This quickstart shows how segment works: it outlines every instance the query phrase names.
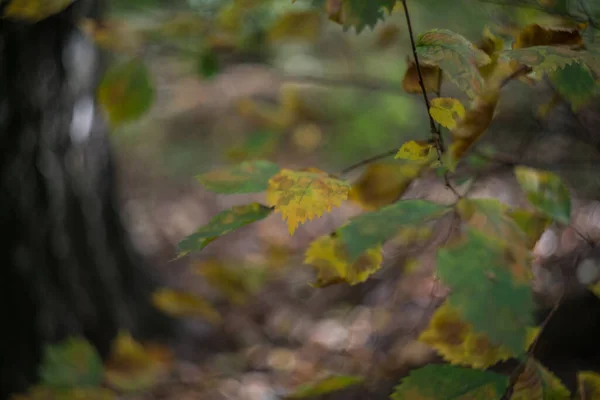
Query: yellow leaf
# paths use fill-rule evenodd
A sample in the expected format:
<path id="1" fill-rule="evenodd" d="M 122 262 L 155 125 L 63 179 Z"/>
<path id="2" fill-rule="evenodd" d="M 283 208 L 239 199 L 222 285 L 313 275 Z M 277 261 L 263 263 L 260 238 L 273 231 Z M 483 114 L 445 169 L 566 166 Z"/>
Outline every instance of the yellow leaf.
<path id="1" fill-rule="evenodd" d="M 581 397 L 581 400 L 595 400 L 600 399 L 600 374 L 590 371 L 582 371 L 578 373 L 578 379 L 579 393 Z"/>
<path id="2" fill-rule="evenodd" d="M 303 171 L 296 171 L 284 169 L 270 179 L 266 195 L 269 206 L 274 207 L 274 211 L 281 213 L 283 219 L 287 222 L 290 234 L 294 233 L 298 225 L 321 215 L 326 211 L 331 211 L 333 207 L 337 207 L 348 197 L 349 187 L 348 183 L 317 169 L 311 169 Z"/>
<path id="3" fill-rule="evenodd" d="M 293 39 L 302 39 L 312 43 L 318 39 L 321 27 L 321 17 L 316 11 L 310 10 L 300 11 L 291 12 L 278 19 L 270 29 L 268 33 L 268 39 L 271 41 L 275 41 L 292 38 Z"/>
<path id="4" fill-rule="evenodd" d="M 173 290 L 167 289 L 159 289 L 153 293 L 152 298 L 153 304 L 159 309 L 169 315 L 176 317 L 202 317 L 213 323 L 219 323 L 221 320 L 219 313 L 205 300 L 194 295 Z"/>
<path id="5" fill-rule="evenodd" d="M 9 2 L 4 11 L 4 17 L 25 20 L 31 22 L 37 22 L 60 12 L 68 7 L 75 0 L 13 0 Z"/>
<path id="6" fill-rule="evenodd" d="M 353 285 L 363 282 L 371 275 L 381 268 L 382 254 L 381 245 L 365 251 L 354 263 L 350 264 L 346 256 L 343 243 L 336 237 L 332 237 L 329 235 L 325 235 L 318 238 L 311 243 L 305 254 L 305 263 L 314 266 L 318 271 L 317 281 L 313 286 L 322 287 L 337 283 L 346 282 Z"/>
<path id="7" fill-rule="evenodd" d="M 112 345 L 112 350 L 106 365 L 105 378 L 109 386 L 122 391 L 138 391 L 151 388 L 156 384 L 158 379 L 168 371 L 173 358 L 168 350 L 157 345 L 151 345 L 148 349 L 137 342 L 127 332 L 120 332 Z"/>
<path id="8" fill-rule="evenodd" d="M 302 150 L 308 152 L 312 152 L 318 147 L 322 140 L 322 134 L 321 129 L 318 125 L 310 123 L 306 123 L 300 125 L 293 130 L 292 136 L 294 144 Z"/>
<path id="9" fill-rule="evenodd" d="M 449 129 L 454 129 L 459 121 L 465 117 L 465 108 L 459 100 L 452 98 L 436 98 L 431 100 L 431 105 L 429 111 L 432 118 L 443 126 Z"/>
<path id="10" fill-rule="evenodd" d="M 411 183 L 427 166 L 426 164 L 408 163 L 409 164 L 389 163 L 375 163 L 369 165 L 366 170 L 357 181 L 353 183 L 349 195 L 349 199 L 359 204 L 364 208 L 368 210 L 374 210 L 393 203 L 398 200 Z"/>
<path id="11" fill-rule="evenodd" d="M 436 156 L 436 150 L 434 144 L 430 142 L 426 141 L 420 141 L 412 140 L 403 144 L 396 155 L 395 154 L 395 159 L 402 159 L 414 161 L 428 161 Z"/>
<path id="12" fill-rule="evenodd" d="M 264 269 L 257 266 L 255 267 L 236 266 L 236 268 L 227 266 L 216 260 L 211 260 L 198 263 L 194 266 L 194 271 L 203 276 L 203 277 L 210 286 L 220 291 L 233 303 L 242 304 L 248 299 L 249 295 L 257 291 L 261 286 L 265 279 Z"/>
<path id="13" fill-rule="evenodd" d="M 459 312 L 450 306 L 447 301 L 438 308 L 432 317 L 427 329 L 421 333 L 418 340 L 431 346 L 443 356 L 450 364 L 470 366 L 474 368 L 484 369 L 498 362 L 513 357 L 512 352 L 505 348 L 491 344 L 486 335 L 474 332 L 471 325 L 461 319 Z"/>

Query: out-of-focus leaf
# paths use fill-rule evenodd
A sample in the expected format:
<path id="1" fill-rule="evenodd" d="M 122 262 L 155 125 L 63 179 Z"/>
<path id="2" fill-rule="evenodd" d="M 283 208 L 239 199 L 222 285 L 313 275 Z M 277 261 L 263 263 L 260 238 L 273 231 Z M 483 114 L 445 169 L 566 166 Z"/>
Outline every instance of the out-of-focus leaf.
<path id="1" fill-rule="evenodd" d="M 235 206 L 228 210 L 223 211 L 216 216 L 205 226 L 201 228 L 181 241 L 178 246 L 180 256 L 184 255 L 190 252 L 200 250 L 217 238 L 248 224 L 266 218 L 272 211 L 272 209 L 258 203 L 252 203 L 244 206 Z"/>
<path id="2" fill-rule="evenodd" d="M 281 136 L 269 130 L 259 130 L 248 134 L 243 144 L 234 146 L 227 151 L 227 157 L 236 162 L 251 161 L 265 158 L 273 153 L 277 144 L 281 137 Z"/>
<path id="3" fill-rule="evenodd" d="M 330 20 L 343 25 L 345 30 L 353 26 L 358 34 L 366 27 L 373 28 L 379 20 L 383 19 L 384 15 L 384 9 L 391 12 L 397 0 L 373 0 L 369 1 L 357 0 L 324 0 L 325 10 Z"/>
<path id="4" fill-rule="evenodd" d="M 43 386 L 44 385 L 62 389 L 68 388 L 89 387 L 94 387 L 101 384 L 103 377 L 103 369 L 102 360 L 92 345 L 82 338 L 70 338 L 59 344 L 50 345 L 45 348 L 45 352 L 40 371 Z"/>
<path id="5" fill-rule="evenodd" d="M 268 39 L 273 42 L 282 40 L 293 39 L 305 40 L 311 43 L 315 42 L 319 36 L 321 28 L 321 16 L 313 10 L 298 11 L 290 12 L 277 19 L 273 26 L 268 30 Z"/>
<path id="6" fill-rule="evenodd" d="M 98 100 L 106 112 L 110 121 L 113 126 L 117 126 L 137 119 L 144 115 L 150 108 L 154 99 L 154 89 L 150 80 L 150 76 L 144 63 L 140 60 L 136 58 L 113 66 L 107 71 L 98 89 Z"/>
<path id="7" fill-rule="evenodd" d="M 419 69 L 423 78 L 424 87 L 427 92 L 437 92 L 440 87 L 442 76 L 440 68 L 434 65 L 428 65 L 420 60 Z M 423 92 L 419 82 L 418 70 L 417 70 L 415 61 L 410 61 L 402 82 L 403 88 L 407 93 L 420 94 Z"/>
<path id="8" fill-rule="evenodd" d="M 266 195 L 268 204 L 274 208 L 276 213 L 281 213 L 282 218 L 287 222 L 290 234 L 294 233 L 298 225 L 321 215 L 326 211 L 331 211 L 332 207 L 337 207 L 347 198 L 350 187 L 348 183 L 317 169 L 310 168 L 303 171 L 296 171 L 284 169 L 270 179 Z"/>
<path id="9" fill-rule="evenodd" d="M 221 322 L 221 316 L 212 306 L 209 302 L 193 294 L 181 292 L 169 289 L 159 289 L 152 294 L 152 301 L 154 306 L 169 315 L 175 317 L 201 317 L 206 319 L 211 323 L 216 324 Z"/>
<path id="10" fill-rule="evenodd" d="M 571 216 L 571 204 L 569 192 L 559 176 L 553 173 L 522 166 L 517 166 L 514 170 L 517 180 L 527 197 L 530 203 L 539 211 L 545 215 L 563 224 L 568 224 Z"/>
<path id="11" fill-rule="evenodd" d="M 269 179 L 279 172 L 280 168 L 275 164 L 268 161 L 259 160 L 248 162 L 244 162 L 234 166 L 217 169 L 196 177 L 197 180 L 207 189 L 216 193 L 227 194 L 256 193 L 267 190 Z"/>
<path id="12" fill-rule="evenodd" d="M 564 68 L 555 70 L 548 75 L 554 87 L 560 95 L 570 103 L 574 111 L 585 105 L 597 95 L 599 86 L 589 68 L 584 63 L 574 63 L 565 66 Z"/>
<path id="13" fill-rule="evenodd" d="M 172 358 L 169 351 L 165 348 L 159 347 L 156 345 L 149 349 L 144 348 L 144 346 L 134 340 L 128 332 L 120 332 L 112 345 L 111 353 L 106 364 L 105 378 L 108 385 L 120 391 L 128 392 L 132 392 L 144 390 L 152 388 L 157 382 L 159 377 L 167 372 Z"/>
<path id="14" fill-rule="evenodd" d="M 296 388 L 289 394 L 284 397 L 287 399 L 296 399 L 319 396 L 341 390 L 348 387 L 362 383 L 365 377 L 357 376 L 335 375 L 337 376 L 331 376 L 317 380 L 313 382 L 303 384 Z"/>
<path id="15" fill-rule="evenodd" d="M 559 45 L 572 46 L 579 46 L 583 44 L 583 39 L 579 31 L 575 29 L 554 29 L 546 27 L 543 27 L 537 24 L 531 24 L 524 28 L 519 34 L 515 40 L 512 47 L 514 49 L 524 48 L 536 46 L 555 46 Z"/>
<path id="16" fill-rule="evenodd" d="M 221 64 L 219 59 L 217 55 L 212 48 L 206 48 L 200 52 L 197 63 L 197 70 L 200 75 L 201 76 L 208 79 L 213 77 L 219 73 L 221 69 Z"/>
<path id="17" fill-rule="evenodd" d="M 508 377 L 493 372 L 483 371 L 449 365 L 428 365 L 422 368 L 415 370 L 397 386 L 390 399 L 394 400 L 496 400 L 500 398 L 509 384 Z"/>
<path id="18" fill-rule="evenodd" d="M 14 395 L 11 398 L 11 400 L 117 400 L 118 398 L 117 394 L 108 389 L 99 387 L 83 388 L 68 388 L 62 389 L 44 385 L 37 385 L 30 388 L 27 393 Z"/>
<path id="19" fill-rule="evenodd" d="M 401 196 L 415 178 L 419 176 L 420 172 L 424 169 L 424 165 L 413 163 L 402 164 L 389 162 L 387 163 L 377 163 L 369 164 L 364 173 L 352 184 L 349 196 L 350 200 L 358 203 L 364 208 L 368 210 L 374 210 L 393 203 L 401 198 Z"/>
<path id="20" fill-rule="evenodd" d="M 4 17 L 8 18 L 24 20 L 34 23 L 47 18 L 62 11 L 74 2 L 74 0 L 11 0 L 4 9 Z"/>

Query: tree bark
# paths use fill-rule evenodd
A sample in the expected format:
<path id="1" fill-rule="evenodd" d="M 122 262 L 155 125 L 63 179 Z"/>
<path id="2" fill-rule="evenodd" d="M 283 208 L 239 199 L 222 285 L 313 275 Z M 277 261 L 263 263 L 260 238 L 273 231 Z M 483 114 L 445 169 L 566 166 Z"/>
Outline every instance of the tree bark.
<path id="1" fill-rule="evenodd" d="M 172 323 L 150 305 L 149 296 L 155 285 L 155 279 L 131 243 L 120 217 L 114 164 L 103 118 L 95 101 L 95 93 L 101 74 L 101 55 L 93 42 L 76 28 L 82 18 L 99 18 L 102 6 L 98 0 L 77 0 L 69 8 L 38 23 L 31 24 L 0 19 L 0 228 L 5 232 L 0 242 L 0 316 L 3 326 L 0 336 L 0 399 L 7 398 L 10 393 L 24 390 L 38 379 L 38 367 L 45 344 L 59 341 L 70 335 L 83 335 L 94 344 L 102 355 L 106 355 L 111 341 L 120 329 L 128 329 L 134 334 L 157 337 L 169 334 Z M 0 0 L 0 9 L 7 5 Z"/>

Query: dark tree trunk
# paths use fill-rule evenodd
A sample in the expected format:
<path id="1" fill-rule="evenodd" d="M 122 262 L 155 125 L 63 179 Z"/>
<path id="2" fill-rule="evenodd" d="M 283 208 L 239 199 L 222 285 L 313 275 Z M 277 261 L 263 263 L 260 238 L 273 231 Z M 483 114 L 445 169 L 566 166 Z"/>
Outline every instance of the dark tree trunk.
<path id="1" fill-rule="evenodd" d="M 85 335 L 105 356 L 118 329 L 126 329 L 145 336 L 167 334 L 172 324 L 149 304 L 149 295 L 154 286 L 154 279 L 133 247 L 121 222 L 115 172 L 104 121 L 95 102 L 95 92 L 101 73 L 100 54 L 92 41 L 77 30 L 77 23 L 84 17 L 98 18 L 101 8 L 98 0 L 77 0 L 68 9 L 36 24 L 18 23 L 0 19 L 0 227 L 5 232 L 0 242 L 0 319 L 2 326 L 0 337 L 0 400 L 15 391 L 20 391 L 36 381 L 43 345 L 73 335 Z"/>

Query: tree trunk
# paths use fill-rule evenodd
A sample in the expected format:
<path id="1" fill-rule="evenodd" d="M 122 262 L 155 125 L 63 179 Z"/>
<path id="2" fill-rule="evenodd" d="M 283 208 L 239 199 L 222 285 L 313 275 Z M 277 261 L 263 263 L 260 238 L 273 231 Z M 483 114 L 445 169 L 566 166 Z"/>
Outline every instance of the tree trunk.
<path id="1" fill-rule="evenodd" d="M 111 341 L 119 329 L 128 329 L 134 334 L 157 337 L 168 334 L 172 324 L 149 304 L 149 295 L 154 286 L 154 279 L 129 240 L 120 218 L 114 165 L 103 119 L 95 100 L 95 92 L 101 73 L 100 53 L 93 43 L 76 28 L 81 18 L 98 18 L 101 7 L 98 0 L 77 0 L 68 9 L 36 24 L 29 24 L 0 19 L 0 201 L 0 228 L 5 232 L 0 244 L 0 316 L 3 326 L 0 338 L 0 400 L 14 392 L 23 390 L 38 379 L 38 367 L 45 344 L 61 340 L 70 335 L 83 335 L 95 345 L 103 356 L 107 354 Z"/>

